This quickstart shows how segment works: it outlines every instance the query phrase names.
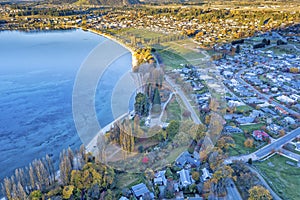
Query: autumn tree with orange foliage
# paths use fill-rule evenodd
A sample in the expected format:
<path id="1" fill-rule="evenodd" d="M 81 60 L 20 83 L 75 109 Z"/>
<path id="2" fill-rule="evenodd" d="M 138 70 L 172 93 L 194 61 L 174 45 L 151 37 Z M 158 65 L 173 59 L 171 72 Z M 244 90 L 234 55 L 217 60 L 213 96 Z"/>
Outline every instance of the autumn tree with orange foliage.
<path id="1" fill-rule="evenodd" d="M 244 146 L 248 148 L 252 148 L 254 143 L 254 140 L 250 138 L 247 138 L 244 143 Z"/>
<path id="2" fill-rule="evenodd" d="M 272 197 L 269 191 L 263 187 L 261 186 L 256 186 L 252 187 L 249 191 L 249 196 L 248 200 L 271 200 L 272 198 Z"/>

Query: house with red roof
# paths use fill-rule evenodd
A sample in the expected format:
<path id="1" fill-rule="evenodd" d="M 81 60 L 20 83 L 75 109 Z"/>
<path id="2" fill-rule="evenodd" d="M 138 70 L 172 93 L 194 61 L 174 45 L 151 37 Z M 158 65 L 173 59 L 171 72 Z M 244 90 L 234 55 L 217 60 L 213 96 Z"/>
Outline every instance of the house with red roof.
<path id="1" fill-rule="evenodd" d="M 254 130 L 252 135 L 255 139 L 260 141 L 264 141 L 269 138 L 269 135 L 263 131 L 259 130 Z"/>

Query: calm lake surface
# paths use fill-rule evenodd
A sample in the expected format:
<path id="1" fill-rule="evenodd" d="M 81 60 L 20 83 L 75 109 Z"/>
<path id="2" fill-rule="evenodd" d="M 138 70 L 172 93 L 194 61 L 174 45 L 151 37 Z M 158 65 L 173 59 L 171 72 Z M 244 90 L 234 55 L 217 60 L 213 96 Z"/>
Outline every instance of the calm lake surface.
<path id="1" fill-rule="evenodd" d="M 79 147 L 81 143 L 76 131 L 73 119 L 72 110 L 72 91 L 77 72 L 83 62 L 92 50 L 107 39 L 92 33 L 79 30 L 73 30 L 71 31 L 35 32 L 28 33 L 15 31 L 8 31 L 0 32 L 0 153 L 0 181 L 6 176 L 11 175 L 14 169 L 28 165 L 33 159 L 42 157 L 48 154 L 53 155 L 53 159 L 57 161 L 61 150 L 69 146 L 74 149 Z M 99 82 L 99 86 L 97 90 L 95 104 L 98 117 L 101 127 L 105 126 L 113 120 L 113 116 L 111 112 L 111 92 L 114 86 L 120 77 L 131 68 L 131 55 L 129 52 L 112 63 Z"/>

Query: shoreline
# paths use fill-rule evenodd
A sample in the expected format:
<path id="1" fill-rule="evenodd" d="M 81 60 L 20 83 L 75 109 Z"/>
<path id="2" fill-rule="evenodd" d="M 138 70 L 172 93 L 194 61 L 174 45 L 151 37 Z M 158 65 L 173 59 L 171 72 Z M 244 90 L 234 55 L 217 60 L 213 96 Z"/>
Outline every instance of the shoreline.
<path id="1" fill-rule="evenodd" d="M 92 152 L 90 153 L 95 154 L 95 151 L 97 151 L 97 141 L 99 134 L 101 134 L 105 135 L 107 131 L 109 131 L 113 124 L 117 122 L 130 114 L 130 112 L 128 112 L 121 115 L 117 118 L 102 128 L 98 132 L 92 140 L 87 144 L 85 148 L 87 152 Z M 129 47 L 122 42 L 118 40 L 110 35 L 103 33 L 98 32 L 97 30 L 89 29 L 83 30 L 83 29 L 79 27 L 75 27 L 78 29 L 82 29 L 81 30 L 90 32 L 106 38 L 118 44 L 126 49 L 131 53 L 132 59 L 131 72 L 133 67 L 135 58 L 134 57 L 134 53 L 133 49 Z"/>
<path id="2" fill-rule="evenodd" d="M 88 31 L 92 33 L 96 34 L 100 36 L 102 36 L 115 42 L 127 49 L 132 55 L 133 57 L 134 51 L 134 50 L 122 42 L 118 40 L 110 35 L 103 33 L 98 32 L 97 30 L 91 29 L 85 29 L 85 30 L 79 27 L 76 27 L 76 29 L 80 29 L 84 31 Z"/>
<path id="3" fill-rule="evenodd" d="M 101 134 L 105 135 L 110 129 L 113 125 L 113 124 L 117 122 L 125 117 L 126 117 L 130 114 L 129 113 L 125 113 L 123 114 L 117 118 L 115 119 L 100 130 L 99 131 L 93 139 L 89 142 L 85 148 L 87 152 L 90 152 L 94 154 L 97 149 L 97 143 L 98 135 Z"/>
<path id="4" fill-rule="evenodd" d="M 91 141 L 90 140 L 86 146 L 86 152 L 90 152 L 94 154 L 92 155 L 95 155 L 97 148 L 95 145 L 97 144 L 97 141 L 99 134 L 104 134 L 108 131 L 109 131 L 112 125 L 116 122 L 129 115 L 130 111 L 127 112 L 114 119 L 108 124 L 99 130 L 95 136 L 96 137 L 93 137 Z M 55 30 L 47 30 L 50 31 L 66 31 L 70 30 L 70 31 L 79 29 L 83 31 L 87 31 L 102 37 L 106 38 L 111 41 L 116 43 L 124 48 L 131 53 L 132 59 L 133 57 L 132 61 L 134 60 L 134 56 L 133 56 L 134 52 L 135 51 L 131 48 L 127 46 L 122 42 L 111 36 L 104 33 L 101 33 L 95 30 L 91 29 L 87 29 L 85 30 L 79 27 L 73 27 L 73 29 L 59 30 L 53 29 Z M 4 196 L 0 195 L 0 200 L 6 200 Z M 7 29 L 9 30 L 2 30 L 5 31 L 23 31 L 21 30 L 11 30 Z M 34 30 L 35 33 L 43 32 L 43 30 L 36 31 Z M 131 63 L 130 71 L 132 71 L 132 67 L 133 65 Z M 77 132 L 76 130 L 76 134 L 78 134 Z M 58 169 L 57 173 L 59 171 Z"/>

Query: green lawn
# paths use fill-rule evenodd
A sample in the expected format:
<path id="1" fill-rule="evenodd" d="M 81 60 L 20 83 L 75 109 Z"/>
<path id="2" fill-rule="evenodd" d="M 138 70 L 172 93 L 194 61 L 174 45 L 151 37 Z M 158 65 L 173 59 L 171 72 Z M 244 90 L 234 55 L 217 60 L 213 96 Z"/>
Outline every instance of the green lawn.
<path id="1" fill-rule="evenodd" d="M 169 163 L 173 163 L 180 154 L 186 150 L 187 150 L 187 146 L 181 146 L 177 148 L 176 148 L 169 152 L 171 153 L 166 157 L 167 162 Z"/>
<path id="2" fill-rule="evenodd" d="M 233 134 L 232 137 L 234 139 L 235 143 L 235 147 L 230 147 L 229 150 L 229 156 L 235 156 L 243 154 L 248 154 L 255 151 L 256 150 L 253 146 L 253 148 L 246 148 L 244 145 L 244 143 L 246 139 L 244 135 L 242 134 Z"/>
<path id="3" fill-rule="evenodd" d="M 241 106 L 237 106 L 236 109 L 237 114 L 238 113 L 242 113 L 249 112 L 253 110 L 254 109 L 247 105 L 243 105 Z"/>
<path id="4" fill-rule="evenodd" d="M 187 64 L 189 63 L 186 59 L 179 55 L 170 51 L 163 49 L 157 49 L 157 51 L 161 57 L 165 65 L 167 70 L 177 69 L 178 68 L 183 68 L 179 65 L 183 64 Z"/>
<path id="5" fill-rule="evenodd" d="M 119 188 L 123 188 L 127 187 L 133 182 L 139 181 L 138 180 L 139 178 L 137 174 L 131 173 L 119 173 L 121 174 L 116 174 L 116 177 L 118 181 L 117 182 L 116 187 Z"/>
<path id="6" fill-rule="evenodd" d="M 177 68 L 182 64 L 191 64 L 196 65 L 202 62 L 201 59 L 205 56 L 200 52 L 195 51 L 195 50 L 197 46 L 196 44 L 189 40 L 178 40 L 180 41 L 168 42 L 162 43 L 158 45 L 154 45 L 154 47 L 162 57 L 163 61 L 167 67 L 167 69 L 172 69 Z"/>
<path id="7" fill-rule="evenodd" d="M 264 126 L 264 124 L 260 123 L 256 124 L 246 125 L 241 125 L 240 128 L 246 133 L 253 134 L 251 133 L 255 130 L 257 130 L 261 129 L 262 126 Z"/>
<path id="8" fill-rule="evenodd" d="M 269 82 L 267 78 L 265 77 L 263 76 L 265 75 L 261 75 L 260 74 L 259 79 L 265 83 L 268 83 Z"/>
<path id="9" fill-rule="evenodd" d="M 178 120 L 180 121 L 182 116 L 183 108 L 181 108 L 181 107 L 175 98 L 173 97 L 171 101 L 169 103 L 166 108 L 166 113 L 167 113 L 166 117 L 166 121 L 168 122 L 172 120 Z"/>
<path id="10" fill-rule="evenodd" d="M 299 184 L 300 186 L 300 168 L 294 167 L 287 164 L 286 165 L 286 161 L 295 162 L 282 156 L 276 155 L 263 162 L 258 162 L 254 164 L 259 168 L 262 173 L 261 173 L 265 178 L 274 191 L 283 199 L 288 200 L 293 200 L 300 199 Z"/>

